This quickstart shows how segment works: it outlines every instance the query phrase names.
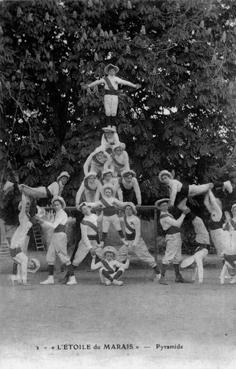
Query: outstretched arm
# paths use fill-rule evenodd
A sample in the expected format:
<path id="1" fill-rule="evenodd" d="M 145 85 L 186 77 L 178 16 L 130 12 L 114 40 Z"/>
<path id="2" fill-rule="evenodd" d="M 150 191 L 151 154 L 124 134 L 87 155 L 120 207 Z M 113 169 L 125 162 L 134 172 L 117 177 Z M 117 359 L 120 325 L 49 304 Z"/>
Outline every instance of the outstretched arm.
<path id="1" fill-rule="evenodd" d="M 220 219 L 222 215 L 222 211 L 218 203 L 216 198 L 211 190 L 207 193 L 209 193 L 209 197 L 210 205 L 213 209 L 213 211 L 215 211 L 219 218 L 220 216 Z"/>
<path id="2" fill-rule="evenodd" d="M 174 206 L 175 200 L 176 200 L 177 192 L 177 185 L 173 182 L 171 180 L 170 185 L 170 198 L 169 202 L 170 206 Z"/>
<path id="3" fill-rule="evenodd" d="M 105 82 L 103 78 L 100 79 L 95 81 L 91 83 L 86 85 L 88 88 L 94 87 L 101 84 L 104 84 Z"/>
<path id="4" fill-rule="evenodd" d="M 118 84 L 125 85 L 135 88 L 140 88 L 140 85 L 138 84 L 134 84 L 126 80 L 124 80 L 118 77 L 116 77 L 116 82 L 117 80 Z"/>

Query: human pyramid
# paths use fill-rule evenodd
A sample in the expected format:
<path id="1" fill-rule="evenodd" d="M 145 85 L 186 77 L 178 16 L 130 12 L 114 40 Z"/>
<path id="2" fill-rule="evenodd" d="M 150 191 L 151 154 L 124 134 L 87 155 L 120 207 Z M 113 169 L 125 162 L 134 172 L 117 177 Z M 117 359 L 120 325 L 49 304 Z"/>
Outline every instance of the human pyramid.
<path id="1" fill-rule="evenodd" d="M 124 143 L 120 142 L 115 126 L 110 124 L 103 129 L 101 144 L 88 157 L 84 165 L 84 178 L 77 192 L 75 202 L 76 209 L 84 215 L 80 224 L 81 238 L 71 258 L 68 254 L 67 245 L 66 224 L 69 218 L 65 211 L 66 203 L 62 195 L 64 187 L 70 178 L 70 174 L 65 171 L 61 172 L 56 181 L 47 186 L 33 188 L 23 184 L 18 184 L 7 181 L 4 187 L 4 193 L 14 190 L 22 193 L 22 199 L 19 205 L 19 224 L 11 240 L 10 253 L 13 259 L 13 273 L 11 277 L 12 282 L 27 284 L 27 271 L 36 272 L 39 268 L 38 260 L 27 258 L 27 248 L 30 230 L 35 221 L 51 228 L 53 232 L 46 256 L 48 267 L 48 278 L 40 283 L 43 285 L 54 284 L 54 267 L 57 255 L 66 268 L 65 284 L 70 285 L 76 285 L 75 270 L 80 265 L 87 255 L 91 255 L 91 270 L 99 269 L 100 281 L 107 286 L 112 285 L 121 286 L 123 273 L 129 266 L 129 256 L 132 252 L 141 260 L 149 265 L 153 270 L 153 279 L 163 285 L 168 284 L 165 278 L 166 270 L 171 262 L 174 266 L 176 283 L 182 283 L 187 282 L 180 273 L 180 269 L 194 264 L 193 281 L 197 274 L 199 283 L 203 283 L 203 261 L 208 253 L 210 245 L 210 238 L 215 247 L 218 255 L 224 262 L 220 278 L 222 285 L 228 271 L 232 272 L 235 268 L 236 256 L 236 223 L 235 184 L 228 181 L 222 183 L 190 184 L 182 183 L 173 177 L 172 173 L 167 170 L 162 170 L 159 174 L 159 181 L 168 187 L 169 197 L 157 200 L 155 204 L 160 211 L 160 224 L 165 234 L 166 248 L 160 268 L 149 251 L 141 235 L 141 223 L 136 210 L 136 205 L 142 205 L 141 193 L 135 172 L 130 168 L 129 157 Z M 105 84 L 105 96 L 104 101 L 106 117 L 115 117 L 117 113 L 118 101 L 118 85 L 123 84 L 137 88 L 140 87 L 115 76 L 119 69 L 110 63 L 105 69 L 107 76 L 86 86 L 88 88 L 101 84 Z M 195 250 L 192 256 L 182 260 L 181 250 L 182 246 L 181 229 L 185 218 L 190 218 L 195 235 Z M 187 199 L 204 194 L 204 204 L 210 215 L 210 221 L 207 228 L 203 220 L 192 212 L 188 204 Z M 35 209 L 34 201 L 43 198 L 50 200 L 55 212 L 52 222 L 45 219 Z M 221 202 L 213 193 L 218 186 L 221 192 L 221 197 L 229 197 L 232 204 L 232 218 L 227 211 L 224 218 L 224 210 Z M 120 237 L 121 246 L 118 250 L 113 246 L 107 244 L 107 238 L 111 223 Z M 175 207 L 179 209 L 182 213 L 178 219 L 174 218 L 170 210 Z M 236 275 L 231 278 L 230 283 L 236 283 Z"/>

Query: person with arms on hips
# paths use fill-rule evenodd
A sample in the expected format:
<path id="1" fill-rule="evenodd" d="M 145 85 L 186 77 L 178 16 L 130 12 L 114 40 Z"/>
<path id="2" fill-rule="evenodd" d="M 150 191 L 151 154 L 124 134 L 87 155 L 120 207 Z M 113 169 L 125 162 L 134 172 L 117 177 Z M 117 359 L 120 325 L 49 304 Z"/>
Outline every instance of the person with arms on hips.
<path id="1" fill-rule="evenodd" d="M 85 162 L 83 167 L 85 176 L 87 176 L 89 172 L 95 172 L 97 175 L 97 177 L 101 177 L 103 170 L 107 169 L 111 164 L 111 158 L 109 154 L 100 146 L 95 149 L 88 157 Z"/>
<path id="2" fill-rule="evenodd" d="M 84 86 L 89 89 L 98 85 L 104 85 L 105 89 L 104 101 L 105 113 L 107 117 L 116 117 L 117 113 L 119 98 L 118 99 L 119 93 L 119 85 L 125 85 L 137 89 L 142 86 L 139 84 L 134 84 L 128 81 L 122 79 L 116 76 L 119 71 L 118 67 L 112 64 L 109 64 L 105 67 L 104 72 L 106 76 L 89 84 Z"/>
<path id="3" fill-rule="evenodd" d="M 112 284 L 118 286 L 119 286 L 123 285 L 123 281 L 119 280 L 123 275 L 125 270 L 128 269 L 129 265 L 129 258 L 127 258 L 125 263 L 122 263 L 116 260 L 117 256 L 117 252 L 115 248 L 111 246 L 106 246 L 103 250 L 102 254 L 103 254 L 102 260 L 101 258 L 100 261 L 96 262 L 96 257 L 94 254 L 92 258 L 91 269 L 92 270 L 100 269 L 99 270 L 99 272 L 101 283 L 107 285 L 105 286 L 109 286 Z"/>
<path id="4" fill-rule="evenodd" d="M 188 197 L 192 197 L 206 193 L 208 190 L 214 187 L 213 183 L 209 183 L 200 185 L 196 185 L 194 184 L 190 185 L 186 183 L 182 183 L 179 181 L 173 178 L 173 174 L 166 170 L 162 170 L 159 174 L 159 179 L 161 183 L 163 183 L 168 186 L 169 192 L 170 202 L 170 206 L 174 206 L 179 208 L 181 210 L 185 208 L 186 206 L 187 201 Z"/>
<path id="5" fill-rule="evenodd" d="M 55 217 L 53 222 L 46 221 L 38 217 L 39 223 L 43 223 L 49 227 L 53 228 L 53 233 L 46 256 L 46 260 L 48 264 L 48 270 L 49 274 L 47 279 L 39 284 L 45 285 L 50 284 L 54 284 L 54 267 L 56 259 L 56 256 L 58 256 L 62 263 L 66 265 L 67 269 L 70 274 L 70 278 L 72 278 L 74 273 L 67 251 L 67 243 L 66 224 L 68 220 L 68 216 L 65 211 L 66 204 L 63 198 L 59 196 L 53 198 L 52 202 L 55 212 Z"/>
<path id="6" fill-rule="evenodd" d="M 102 191 L 102 195 L 99 201 L 93 204 L 91 202 L 91 206 L 95 207 L 99 207 L 102 208 L 103 215 L 102 226 L 102 241 L 105 242 L 107 237 L 110 226 L 112 224 L 118 233 L 121 239 L 122 243 L 126 244 L 125 238 L 121 228 L 121 225 L 120 220 L 117 213 L 119 209 L 123 209 L 123 207 L 127 204 L 121 201 L 120 201 L 114 197 L 114 190 L 112 185 L 104 185 Z"/>
<path id="7" fill-rule="evenodd" d="M 84 178 L 84 179 L 76 195 L 76 207 L 78 208 L 81 203 L 84 202 L 94 202 L 99 200 L 99 196 L 101 189 L 101 184 L 99 180 L 97 178 L 97 173 L 95 172 L 89 172 Z"/>
<path id="8" fill-rule="evenodd" d="M 122 246 L 119 250 L 119 255 L 122 261 L 130 252 L 134 254 L 142 261 L 150 266 L 153 270 L 153 280 L 159 280 L 160 276 L 160 271 L 154 258 L 149 252 L 147 247 L 141 235 L 141 224 L 140 220 L 137 216 L 136 206 L 132 203 L 126 203 L 125 208 L 124 223 L 126 236 L 127 246 Z"/>
<path id="9" fill-rule="evenodd" d="M 15 231 L 11 239 L 10 246 L 10 254 L 14 262 L 13 269 L 13 275 L 11 276 L 11 280 L 13 284 L 16 280 L 18 283 L 27 284 L 27 274 L 28 258 L 26 254 L 26 243 L 28 243 L 28 233 L 32 226 L 32 221 L 31 223 L 29 215 L 30 205 L 30 199 L 22 193 L 22 199 L 18 207 L 20 211 L 18 217 L 19 221 L 19 225 Z"/>
<path id="10" fill-rule="evenodd" d="M 102 174 L 102 185 L 100 188 L 100 194 L 99 199 L 101 195 L 102 197 L 103 187 L 107 185 L 111 185 L 113 188 L 113 193 L 114 197 L 118 198 L 118 200 L 123 201 L 122 193 L 120 188 L 118 178 L 116 177 L 114 177 L 114 173 L 112 169 L 106 169 L 108 170 L 104 170 Z"/>
<path id="11" fill-rule="evenodd" d="M 119 139 L 116 129 L 116 127 L 114 126 L 109 125 L 109 126 L 102 128 L 102 129 L 104 132 L 102 136 L 101 142 L 101 146 L 104 150 L 110 154 L 112 153 L 113 147 L 115 145 L 119 143 L 120 142 Z"/>
<path id="12" fill-rule="evenodd" d="M 141 205 L 142 201 L 141 193 L 140 188 L 138 182 L 136 178 L 136 174 L 133 170 L 127 169 L 123 171 L 122 170 L 121 177 L 119 180 L 119 184 L 122 195 L 122 196 L 121 200 L 125 202 L 131 202 L 138 205 Z"/>
<path id="13" fill-rule="evenodd" d="M 114 173 L 114 176 L 120 176 L 122 172 L 122 171 L 131 169 L 130 168 L 129 163 L 129 158 L 128 154 L 125 150 L 125 146 L 126 147 L 124 143 L 119 143 L 115 145 L 114 145 L 112 154 L 111 155 L 111 163 L 109 167 L 110 169 L 111 167 Z"/>
<path id="14" fill-rule="evenodd" d="M 24 184 L 19 184 L 18 186 L 19 190 L 27 196 L 36 199 L 47 199 L 51 201 L 52 198 L 56 196 L 61 196 L 62 193 L 64 188 L 70 177 L 69 173 L 66 171 L 62 171 L 64 172 L 61 172 L 56 181 L 52 182 L 49 186 L 31 187 Z M 14 184 L 12 182 L 8 182 L 8 188 L 10 187 L 14 188 Z"/>
<path id="15" fill-rule="evenodd" d="M 170 263 L 173 263 L 176 277 L 174 282 L 181 283 L 187 282 L 183 278 L 180 272 L 179 267 L 182 257 L 182 249 L 181 227 L 186 215 L 190 212 L 190 209 L 186 207 L 180 217 L 176 219 L 168 212 L 169 206 L 169 198 L 163 198 L 165 199 L 157 200 L 155 204 L 160 211 L 160 223 L 162 228 L 165 233 L 166 249 L 165 254 L 162 260 L 161 275 L 159 282 L 161 284 L 167 284 L 165 279 L 165 275 L 167 268 Z"/>
<path id="16" fill-rule="evenodd" d="M 97 255 L 98 257 L 102 255 L 102 244 L 100 244 L 98 228 L 98 215 L 91 213 L 91 204 L 85 202 L 80 204 L 78 210 L 80 210 L 84 216 L 80 224 L 81 230 L 81 239 L 79 243 L 78 248 L 75 255 L 72 263 L 74 268 L 80 265 L 81 263 L 89 253 L 95 256 Z M 77 284 L 75 277 L 75 276 L 66 284 Z"/>
<path id="17" fill-rule="evenodd" d="M 193 255 L 184 259 L 181 263 L 180 267 L 185 268 L 193 264 L 195 266 L 192 278 L 194 282 L 197 274 L 199 283 L 203 282 L 204 273 L 203 266 L 203 262 L 204 258 L 208 255 L 208 251 L 210 250 L 210 237 L 207 229 L 202 219 L 192 212 L 190 212 L 187 216 L 191 221 L 193 226 L 195 235 L 194 246 L 195 250 Z"/>

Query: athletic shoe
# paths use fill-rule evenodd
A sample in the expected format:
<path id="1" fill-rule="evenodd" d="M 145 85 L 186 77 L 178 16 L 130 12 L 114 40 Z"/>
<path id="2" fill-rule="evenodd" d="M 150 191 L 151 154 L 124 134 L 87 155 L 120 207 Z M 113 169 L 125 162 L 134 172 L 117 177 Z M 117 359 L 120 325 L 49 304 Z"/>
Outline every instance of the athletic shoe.
<path id="1" fill-rule="evenodd" d="M 114 279 L 113 282 L 114 285 L 121 286 L 123 285 L 123 281 L 121 281 Z"/>
<path id="2" fill-rule="evenodd" d="M 53 276 L 49 276 L 45 281 L 40 282 L 41 286 L 42 285 L 54 284 L 54 277 Z"/>
<path id="3" fill-rule="evenodd" d="M 111 284 L 111 281 L 107 280 L 106 282 L 105 280 L 105 285 L 108 286 L 112 285 Z"/>
<path id="4" fill-rule="evenodd" d="M 159 284 L 168 285 L 168 283 L 166 281 L 164 276 L 161 276 L 159 280 Z"/>
<path id="5" fill-rule="evenodd" d="M 76 278 L 75 280 L 75 276 L 71 276 L 66 284 L 67 285 L 76 285 L 77 283 Z"/>
<path id="6" fill-rule="evenodd" d="M 230 280 L 230 284 L 235 284 L 236 282 L 236 276 L 235 276 Z"/>

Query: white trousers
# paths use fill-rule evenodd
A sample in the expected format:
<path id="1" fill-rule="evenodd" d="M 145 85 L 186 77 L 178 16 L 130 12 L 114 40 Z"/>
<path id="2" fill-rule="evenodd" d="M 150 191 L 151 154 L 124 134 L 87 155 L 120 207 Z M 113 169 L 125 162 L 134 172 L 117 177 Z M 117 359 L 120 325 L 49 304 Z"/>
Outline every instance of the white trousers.
<path id="1" fill-rule="evenodd" d="M 104 95 L 104 104 L 105 112 L 106 116 L 115 116 L 117 115 L 118 103 L 118 96 L 116 95 Z"/>
<path id="2" fill-rule="evenodd" d="M 113 224 L 113 225 L 116 230 L 117 231 L 121 231 L 121 227 L 120 220 L 117 214 L 115 214 L 111 216 L 104 216 L 103 214 L 102 227 L 102 232 L 107 233 L 109 229 L 111 224 Z"/>
<path id="3" fill-rule="evenodd" d="M 132 253 L 136 255 L 139 259 L 153 268 L 157 265 L 154 258 L 149 252 L 147 247 L 143 239 L 143 238 L 140 237 L 138 244 L 135 246 L 133 246 L 133 241 L 125 241 L 128 243 L 128 247 L 124 245 L 120 247 L 119 252 L 119 260 L 123 261 L 127 259 L 128 254 Z"/>
<path id="4" fill-rule="evenodd" d="M 181 261 L 181 255 L 182 241 L 180 232 L 175 234 L 167 234 L 165 238 L 166 242 L 166 249 L 165 254 L 162 260 L 162 263 L 167 265 L 172 262 L 174 263 L 172 264 L 179 264 Z"/>
<path id="5" fill-rule="evenodd" d="M 209 251 L 205 248 L 201 250 L 196 252 L 193 256 L 196 263 L 196 266 L 193 273 L 192 280 L 194 280 L 196 279 L 196 275 L 198 275 L 198 279 L 199 283 L 202 283 L 203 281 L 204 272 L 203 269 L 203 259 L 207 256 L 208 252 Z"/>
<path id="6" fill-rule="evenodd" d="M 90 250 L 87 246 L 81 238 L 77 251 L 73 260 L 73 264 L 74 266 L 78 266 L 85 258 L 89 252 Z M 98 246 L 98 244 L 96 240 L 90 240 L 90 242 L 98 257 L 102 257 L 102 248 Z"/>
<path id="7" fill-rule="evenodd" d="M 17 271 L 18 277 L 23 283 L 26 283 L 27 281 L 27 272 L 28 258 L 23 252 L 19 252 L 14 258 L 13 256 L 13 259 L 18 265 Z"/>
<path id="8" fill-rule="evenodd" d="M 59 233 L 53 233 L 49 247 L 46 256 L 47 263 L 50 265 L 54 265 L 55 264 L 56 256 L 57 254 L 63 264 L 70 265 L 70 259 L 67 252 L 67 237 L 66 233 L 62 232 L 57 232 Z"/>

